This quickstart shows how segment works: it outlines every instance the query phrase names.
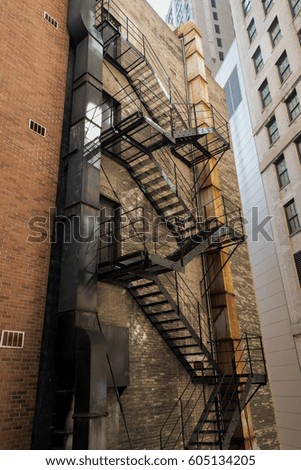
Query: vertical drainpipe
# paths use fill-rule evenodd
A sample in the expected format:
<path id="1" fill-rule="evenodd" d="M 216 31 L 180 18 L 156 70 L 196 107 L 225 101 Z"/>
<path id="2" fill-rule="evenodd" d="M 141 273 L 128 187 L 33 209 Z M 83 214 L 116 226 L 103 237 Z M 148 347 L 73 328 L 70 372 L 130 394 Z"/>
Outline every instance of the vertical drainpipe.
<path id="1" fill-rule="evenodd" d="M 106 352 L 105 341 L 97 322 L 97 266 L 99 207 L 99 163 L 87 156 L 86 151 L 89 142 L 100 137 L 101 128 L 102 79 L 103 44 L 100 34 L 95 28 L 95 0 L 69 0 L 68 29 L 76 51 L 72 101 L 72 112 L 70 128 L 70 140 L 69 153 L 65 156 L 66 180 L 66 191 L 65 204 L 61 219 L 65 225 L 58 316 L 59 340 L 57 357 L 58 361 L 60 387 L 74 389 L 74 404 L 72 408 L 73 433 L 72 444 L 73 449 L 104 449 L 104 444 L 101 438 L 101 421 L 106 412 Z"/>

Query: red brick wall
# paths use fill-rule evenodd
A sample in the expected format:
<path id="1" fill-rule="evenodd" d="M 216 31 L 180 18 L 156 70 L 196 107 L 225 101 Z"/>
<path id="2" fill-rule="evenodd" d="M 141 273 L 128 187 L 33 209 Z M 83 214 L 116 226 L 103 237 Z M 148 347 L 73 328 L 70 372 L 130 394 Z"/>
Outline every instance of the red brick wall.
<path id="1" fill-rule="evenodd" d="M 33 244 L 27 242 L 28 231 L 27 222 L 34 215 L 47 216 L 49 208 L 55 205 L 62 125 L 69 40 L 66 24 L 68 0 L 25 0 L 21 3 L 16 0 L 2 0 L 0 15 L 0 53 L 1 57 L 0 74 L 1 91 L 0 112 L 1 172 L 0 291 L 0 329 L 25 331 L 24 349 L 0 349 L 0 449 L 25 449 L 30 447 L 37 381 L 50 252 L 50 243 Z M 28 119 L 33 119 L 47 128 L 46 139 L 28 130 Z M 45 10 L 59 22 L 58 30 L 43 19 Z"/>

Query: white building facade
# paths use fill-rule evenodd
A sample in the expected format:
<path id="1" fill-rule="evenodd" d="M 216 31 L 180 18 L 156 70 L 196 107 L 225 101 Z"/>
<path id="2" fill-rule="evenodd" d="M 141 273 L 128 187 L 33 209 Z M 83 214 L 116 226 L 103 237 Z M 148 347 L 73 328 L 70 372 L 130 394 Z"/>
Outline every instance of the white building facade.
<path id="1" fill-rule="evenodd" d="M 278 428 L 282 449 L 301 449 L 301 372 L 300 368 L 301 354 L 301 312 L 300 265 L 298 268 L 298 253 L 301 248 L 301 235 L 298 225 L 298 214 L 292 213 L 292 220 L 288 218 L 285 203 L 292 200 L 297 201 L 300 208 L 300 163 L 296 142 L 301 126 L 292 124 L 294 133 L 286 121 L 287 115 L 285 102 L 277 95 L 275 82 L 277 77 L 270 77 L 271 65 L 267 77 L 276 96 L 271 101 L 270 111 L 263 112 L 258 96 L 261 101 L 262 94 L 260 86 L 254 85 L 254 78 L 246 66 L 247 56 L 235 41 L 232 46 L 216 78 L 219 83 L 226 90 L 234 153 L 237 169 L 244 214 L 247 220 L 246 226 L 250 256 L 261 323 Z M 265 125 L 276 111 L 283 134 L 273 146 L 264 145 L 264 139 L 268 137 Z M 288 96 L 295 84 L 293 79 L 291 85 L 287 85 Z M 276 12 L 276 8 L 268 23 L 272 23 Z M 290 222 L 295 230 L 290 234 Z M 267 79 L 262 75 L 259 82 L 263 82 Z M 260 47 L 265 48 L 266 44 L 263 40 Z M 259 7 L 263 9 L 262 2 L 258 0 Z M 253 50 L 247 53 L 252 56 Z M 259 124 L 260 119 L 265 121 Z M 288 128 L 285 132 L 285 124 Z"/>

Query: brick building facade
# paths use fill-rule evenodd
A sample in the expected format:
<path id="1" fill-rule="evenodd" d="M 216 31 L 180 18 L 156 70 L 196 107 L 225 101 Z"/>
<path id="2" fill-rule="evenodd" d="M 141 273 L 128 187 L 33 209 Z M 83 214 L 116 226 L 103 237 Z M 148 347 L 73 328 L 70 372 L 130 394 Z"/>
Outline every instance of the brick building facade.
<path id="1" fill-rule="evenodd" d="M 1 317 L 2 344 L 0 358 L 3 369 L 1 393 L 1 447 L 6 448 L 116 449 L 201 448 L 278 448 L 278 443 L 271 398 L 264 367 L 258 319 L 247 250 L 244 244 L 235 167 L 229 144 L 224 93 L 205 68 L 200 33 L 191 22 L 173 33 L 143 0 L 132 2 L 104 2 L 73 0 L 69 2 L 41 2 L 34 8 L 26 1 L 22 13 L 36 19 L 15 35 L 5 34 L 4 44 L 14 43 L 16 57 L 5 51 L 8 66 L 3 71 L 6 98 L 1 104 L 5 178 L 3 247 L 3 307 Z M 58 243 L 28 243 L 40 240 L 44 219 L 28 221 L 34 216 L 49 218 L 49 207 L 56 207 L 56 226 L 51 236 Z M 13 348 L 6 331 L 25 332 L 23 347 Z M 17 13 L 17 5 L 11 1 L 2 20 L 6 28 Z M 250 406 L 248 398 L 258 385 L 259 391 Z M 13 121 L 19 132 L 7 139 Z M 248 347 L 248 340 L 256 350 L 254 358 Z M 245 330 L 252 335 L 238 341 Z M 30 118 L 39 125 L 27 128 Z M 245 409 L 241 417 L 237 410 L 240 405 Z M 220 403 L 214 409 L 210 400 Z M 195 222 L 201 214 L 200 226 Z M 179 404 L 185 404 L 180 414 Z"/>

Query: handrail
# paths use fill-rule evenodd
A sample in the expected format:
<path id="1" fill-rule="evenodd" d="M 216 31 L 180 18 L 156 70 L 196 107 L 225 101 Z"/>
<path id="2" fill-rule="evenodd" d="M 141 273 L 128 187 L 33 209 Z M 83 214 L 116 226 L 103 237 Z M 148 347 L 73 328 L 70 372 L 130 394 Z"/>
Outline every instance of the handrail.
<path id="1" fill-rule="evenodd" d="M 261 336 L 245 333 L 238 339 L 232 339 L 231 344 L 238 343 L 228 351 L 223 349 L 223 353 L 231 352 L 231 357 L 228 361 L 223 363 L 219 362 L 219 365 L 230 366 L 230 370 L 226 367 L 224 372 L 217 381 L 216 372 L 212 372 L 212 375 L 206 377 L 209 383 L 215 384 L 214 390 L 208 399 L 203 412 L 202 421 L 205 421 L 209 413 L 209 408 L 206 412 L 206 407 L 214 405 L 213 393 L 215 397 L 219 393 L 221 388 L 225 383 L 225 379 L 230 376 L 232 377 L 228 384 L 220 405 L 225 403 L 227 393 L 239 375 L 243 375 L 247 374 L 252 376 L 257 373 L 267 375 L 266 365 Z M 185 395 L 192 381 L 189 381 L 161 427 L 160 434 L 160 439 L 161 449 L 166 448 L 177 425 L 183 421 L 183 416 L 178 416 L 175 423 L 165 442 L 163 442 L 163 434 L 165 429 L 173 414 L 177 408 L 187 409 L 189 403 L 187 402 L 183 408 L 183 403 L 179 406 Z M 198 396 L 193 407 L 192 407 L 181 431 L 183 442 L 185 442 L 185 424 L 187 425 L 193 413 L 203 394 L 203 390 Z M 251 339 L 259 341 L 259 346 L 251 348 L 250 343 Z M 260 351 L 260 359 L 254 359 L 251 351 Z M 260 370 L 254 370 L 254 362 L 260 363 Z M 229 410 L 230 402 L 223 410 L 224 415 Z M 172 448 L 174 448 L 180 438 L 179 434 Z M 193 395 L 198 387 L 196 384 L 190 398 L 192 398 Z M 247 360 L 243 359 L 245 354 L 247 355 Z M 235 387 L 233 394 L 237 392 Z M 207 429 L 210 427 L 210 422 L 208 425 Z M 231 400 L 234 396 L 232 393 Z M 241 368 L 241 363 L 244 366 Z"/>

